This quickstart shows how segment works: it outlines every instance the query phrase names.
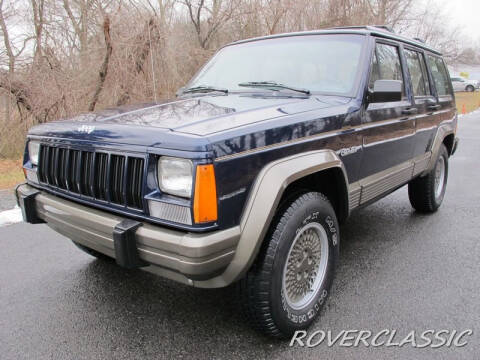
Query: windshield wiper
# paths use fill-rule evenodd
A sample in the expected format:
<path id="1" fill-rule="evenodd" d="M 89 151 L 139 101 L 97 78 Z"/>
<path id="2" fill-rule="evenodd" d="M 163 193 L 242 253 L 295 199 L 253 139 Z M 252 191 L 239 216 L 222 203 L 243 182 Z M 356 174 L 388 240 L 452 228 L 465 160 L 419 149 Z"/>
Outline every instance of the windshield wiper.
<path id="1" fill-rule="evenodd" d="M 198 92 L 199 93 L 218 92 L 228 93 L 228 89 L 211 86 L 205 85 L 200 85 L 194 87 L 188 88 L 182 91 L 182 94 L 190 93 L 194 93 Z"/>
<path id="2" fill-rule="evenodd" d="M 261 81 L 255 82 L 249 82 L 239 83 L 238 86 L 243 87 L 262 88 L 273 89 L 271 90 L 286 89 L 291 90 L 296 92 L 300 92 L 306 94 L 310 94 L 310 90 L 306 89 L 298 88 L 290 86 L 275 82 L 276 81 Z"/>

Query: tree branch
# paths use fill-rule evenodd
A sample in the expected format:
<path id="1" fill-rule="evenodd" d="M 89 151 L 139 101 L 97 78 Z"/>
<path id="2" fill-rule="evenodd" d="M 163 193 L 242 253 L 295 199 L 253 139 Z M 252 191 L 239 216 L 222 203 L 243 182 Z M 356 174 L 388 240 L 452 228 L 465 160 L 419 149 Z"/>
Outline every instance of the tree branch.
<path id="1" fill-rule="evenodd" d="M 154 18 L 151 18 L 142 32 L 135 38 L 139 39 L 135 42 L 140 43 L 143 39 L 143 43 L 135 55 L 131 55 L 130 58 L 135 58 L 135 73 L 140 74 L 143 70 L 145 62 L 151 50 L 151 43 L 156 41 L 160 38 L 160 34 L 155 23 Z M 117 102 L 117 106 L 120 106 L 126 104 L 130 98 L 130 95 L 128 89 L 125 89 L 121 96 L 119 98 Z M 152 35 L 150 39 L 149 39 L 148 35 L 149 31 Z"/>
<path id="2" fill-rule="evenodd" d="M 0 27 L 2 30 L 4 39 L 4 43 L 9 61 L 9 73 L 13 73 L 15 69 L 15 55 L 14 55 L 10 40 L 8 31 L 5 20 L 3 6 L 4 2 L 1 0 L 0 3 Z"/>
<path id="3" fill-rule="evenodd" d="M 99 72 L 99 77 L 97 83 L 95 92 L 89 106 L 89 111 L 93 111 L 97 103 L 105 81 L 108 71 L 109 62 L 113 49 L 110 34 L 110 21 L 109 16 L 105 17 L 103 27 L 106 46 L 106 50 L 105 57 Z"/>
<path id="4" fill-rule="evenodd" d="M 14 97 L 16 103 L 24 106 L 27 111 L 32 112 L 33 108 L 30 102 L 30 98 L 29 93 L 24 83 L 17 81 L 12 80 L 4 71 L 0 76 L 0 88 L 4 89 Z"/>

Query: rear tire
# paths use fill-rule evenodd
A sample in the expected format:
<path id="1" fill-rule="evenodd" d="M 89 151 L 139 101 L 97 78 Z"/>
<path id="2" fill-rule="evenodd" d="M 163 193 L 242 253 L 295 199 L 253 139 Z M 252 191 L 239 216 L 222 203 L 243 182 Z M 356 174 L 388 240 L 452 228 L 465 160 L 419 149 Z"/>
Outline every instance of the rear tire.
<path id="1" fill-rule="evenodd" d="M 72 240 L 72 241 L 76 247 L 77 247 L 84 252 L 100 260 L 105 261 L 113 261 L 113 258 L 110 257 L 106 255 L 95 250 L 91 249 Z"/>
<path id="2" fill-rule="evenodd" d="M 408 190 L 410 203 L 415 210 L 424 213 L 431 213 L 436 211 L 440 206 L 443 200 L 445 194 L 448 176 L 448 151 L 443 143 L 440 148 L 439 154 L 434 167 L 427 175 L 416 178 L 409 183 Z"/>
<path id="3" fill-rule="evenodd" d="M 274 219 L 257 258 L 251 269 L 239 283 L 241 304 L 247 318 L 255 329 L 274 337 L 289 337 L 297 330 L 306 329 L 315 320 L 327 297 L 333 278 L 339 254 L 339 228 L 335 213 L 329 201 L 323 194 L 316 192 L 309 192 L 298 196 L 280 208 Z"/>

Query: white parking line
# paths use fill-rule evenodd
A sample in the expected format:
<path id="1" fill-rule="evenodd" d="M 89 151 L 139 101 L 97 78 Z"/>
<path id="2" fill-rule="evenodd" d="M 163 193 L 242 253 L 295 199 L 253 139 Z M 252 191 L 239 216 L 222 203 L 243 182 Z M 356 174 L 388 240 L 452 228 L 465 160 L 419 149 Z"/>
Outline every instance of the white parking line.
<path id="1" fill-rule="evenodd" d="M 0 227 L 20 222 L 23 220 L 21 210 L 17 205 L 15 208 L 6 211 L 0 212 Z"/>

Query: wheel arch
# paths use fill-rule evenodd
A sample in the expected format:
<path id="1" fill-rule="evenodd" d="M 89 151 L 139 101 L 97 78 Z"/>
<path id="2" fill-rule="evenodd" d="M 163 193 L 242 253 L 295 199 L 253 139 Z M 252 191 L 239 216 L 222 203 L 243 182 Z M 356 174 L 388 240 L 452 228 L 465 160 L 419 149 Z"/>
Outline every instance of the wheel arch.
<path id="1" fill-rule="evenodd" d="M 286 201 L 288 201 L 291 196 L 306 191 L 314 191 L 319 192 L 327 197 L 335 211 L 337 218 L 340 223 L 344 221 L 348 217 L 349 211 L 349 196 L 347 180 L 341 167 L 333 166 L 313 173 L 305 176 L 290 183 L 285 189 L 282 195 L 280 203 L 281 204 Z"/>
<path id="2" fill-rule="evenodd" d="M 452 153 L 455 139 L 456 128 L 457 120 L 456 114 L 452 121 L 447 122 L 440 125 L 437 130 L 431 147 L 431 152 L 432 154 L 428 165 L 423 172 L 421 176 L 424 176 L 429 173 L 433 169 L 439 153 L 441 144 L 444 144 L 447 148 L 449 155 Z"/>
<path id="3" fill-rule="evenodd" d="M 268 164 L 261 170 L 254 183 L 251 190 L 241 218 L 239 228 L 240 236 L 234 257 L 223 273 L 212 279 L 201 281 L 194 281 L 194 286 L 203 287 L 223 287 L 241 278 L 248 270 L 256 257 L 282 199 L 291 184 L 300 184 L 307 179 L 311 181 L 319 176 L 325 181 L 327 174 L 335 176 L 335 179 L 340 179 L 340 183 L 344 188 L 337 200 L 342 202 L 336 205 L 343 217 L 348 216 L 348 177 L 343 163 L 333 150 L 319 150 L 294 155 Z"/>
<path id="4" fill-rule="evenodd" d="M 445 146 L 447 149 L 449 155 L 452 155 L 453 149 L 454 148 L 455 136 L 453 133 L 449 133 L 451 134 L 446 135 L 443 140 L 442 142 Z"/>

